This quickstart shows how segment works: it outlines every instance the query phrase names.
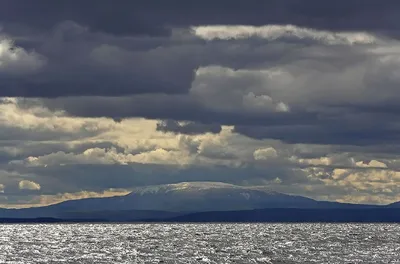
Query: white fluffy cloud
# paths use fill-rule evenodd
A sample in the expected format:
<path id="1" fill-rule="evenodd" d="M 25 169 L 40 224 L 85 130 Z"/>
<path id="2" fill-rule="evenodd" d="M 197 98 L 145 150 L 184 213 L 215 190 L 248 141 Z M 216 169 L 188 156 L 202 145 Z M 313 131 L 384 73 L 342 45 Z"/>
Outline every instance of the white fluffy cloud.
<path id="1" fill-rule="evenodd" d="M 358 162 L 356 163 L 358 167 L 362 167 L 366 168 L 364 167 L 371 168 L 369 167 L 376 168 L 387 168 L 387 165 L 384 163 L 376 160 L 372 160 L 368 162 Z"/>
<path id="2" fill-rule="evenodd" d="M 278 155 L 277 151 L 274 148 L 270 147 L 268 148 L 258 149 L 254 151 L 254 159 L 257 160 L 262 160 L 273 159 L 279 156 Z"/>
<path id="3" fill-rule="evenodd" d="M 116 148 L 105 149 L 99 148 L 89 148 L 78 154 L 61 152 L 61 151 L 42 156 L 32 157 L 32 156 L 25 159 L 23 161 L 19 160 L 10 161 L 10 164 L 15 165 L 38 166 L 59 166 L 79 164 L 117 165 L 127 165 L 131 163 L 142 163 L 169 164 L 178 165 L 191 163 L 190 161 L 190 157 L 185 156 L 185 152 L 178 150 L 166 150 L 161 148 L 137 154 L 126 153 L 117 152 Z"/>
<path id="4" fill-rule="evenodd" d="M 229 26 L 225 25 L 218 26 L 197 26 L 192 28 L 196 35 L 207 40 L 220 39 L 228 40 L 231 39 L 247 39 L 251 37 L 255 37 L 264 38 L 270 40 L 274 40 L 284 38 L 309 39 L 327 44 L 337 45 L 338 44 L 346 44 L 350 45 L 355 44 L 371 44 L 378 41 L 374 35 L 363 32 L 332 32 L 299 27 L 294 25 L 276 25 L 256 26 L 234 25 Z"/>
<path id="5" fill-rule="evenodd" d="M 27 180 L 23 180 L 19 182 L 18 186 L 20 190 L 40 190 L 41 188 L 40 184 L 37 183 L 32 181 Z"/>
<path id="6" fill-rule="evenodd" d="M 11 133 L 8 135 L 3 135 L 0 130 L 0 137 L 16 137 L 22 133 L 29 134 L 34 137 L 42 135 L 45 139 L 48 132 L 48 139 L 52 133 L 64 134 L 66 136 L 70 135 L 71 136 L 80 134 L 86 136 L 96 134 L 111 129 L 115 124 L 115 122 L 109 119 L 101 118 L 94 119 L 86 118 L 74 118 L 66 116 L 62 111 L 53 112 L 44 107 L 39 104 L 34 105 L 35 101 L 32 101 L 33 105 L 26 108 L 19 106 L 24 103 L 21 99 L 13 98 L 2 98 L 0 105 L 0 117 L 1 127 L 10 130 L 18 131 L 18 133 Z M 30 140 L 30 138 L 26 138 L 26 140 Z"/>

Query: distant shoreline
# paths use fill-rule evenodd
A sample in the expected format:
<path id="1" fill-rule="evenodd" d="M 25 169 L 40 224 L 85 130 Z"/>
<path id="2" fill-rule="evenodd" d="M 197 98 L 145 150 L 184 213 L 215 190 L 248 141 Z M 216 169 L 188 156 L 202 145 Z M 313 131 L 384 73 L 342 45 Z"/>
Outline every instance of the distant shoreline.
<path id="1" fill-rule="evenodd" d="M 63 218 L 49 217 L 27 218 L 8 218 L 6 217 L 0 218 L 0 224 L 4 224 L 13 223 L 17 224 L 32 223 L 400 223 L 400 208 L 376 208 L 354 209 L 307 209 L 285 208 L 276 208 L 274 209 L 263 209 L 236 211 L 215 211 L 191 213 L 183 214 L 178 216 L 161 218 L 120 218 L 110 215 L 109 218 L 90 218 L 90 216 L 85 218 Z"/>

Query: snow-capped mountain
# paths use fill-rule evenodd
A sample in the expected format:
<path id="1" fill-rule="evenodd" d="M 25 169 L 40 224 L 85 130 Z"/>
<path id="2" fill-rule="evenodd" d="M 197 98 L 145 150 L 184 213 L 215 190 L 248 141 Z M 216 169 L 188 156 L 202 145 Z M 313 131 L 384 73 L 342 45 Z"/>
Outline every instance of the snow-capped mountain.
<path id="1" fill-rule="evenodd" d="M 181 182 L 183 183 L 142 187 L 136 188 L 129 194 L 121 199 L 128 203 L 136 209 L 144 210 L 145 209 L 156 210 L 179 211 L 205 211 L 238 210 L 274 207 L 303 207 L 314 203 L 314 200 L 302 197 L 288 195 L 261 188 L 253 187 L 246 187 L 217 182 Z"/>
<path id="2" fill-rule="evenodd" d="M 123 219 L 160 219 L 177 214 L 193 212 L 220 211 L 231 211 L 274 208 L 349 208 L 362 207 L 362 205 L 353 205 L 330 202 L 320 202 L 309 198 L 284 194 L 272 191 L 265 188 L 257 187 L 247 187 L 217 182 L 183 182 L 181 183 L 140 187 L 134 188 L 130 194 L 123 196 L 104 198 L 92 198 L 67 201 L 57 204 L 44 207 L 15 210 L 0 209 L 0 217 L 21 217 L 25 218 L 34 217 L 83 218 L 110 219 L 110 216 L 115 216 L 116 220 Z"/>

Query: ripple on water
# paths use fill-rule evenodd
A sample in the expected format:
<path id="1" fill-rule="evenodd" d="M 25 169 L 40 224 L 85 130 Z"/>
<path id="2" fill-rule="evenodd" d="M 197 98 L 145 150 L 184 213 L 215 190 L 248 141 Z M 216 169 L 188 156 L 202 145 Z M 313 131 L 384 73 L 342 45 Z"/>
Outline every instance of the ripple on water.
<path id="1" fill-rule="evenodd" d="M 140 263 L 286 263 L 400 263 L 400 225 L 380 224 L 48 224 L 18 225 L 1 225 L 0 242 L 0 263 Z"/>

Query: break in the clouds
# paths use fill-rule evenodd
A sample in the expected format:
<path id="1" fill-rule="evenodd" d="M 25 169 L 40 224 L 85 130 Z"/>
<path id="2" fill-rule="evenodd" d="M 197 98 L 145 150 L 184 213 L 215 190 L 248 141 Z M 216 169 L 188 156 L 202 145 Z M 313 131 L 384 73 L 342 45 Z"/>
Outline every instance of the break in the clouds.
<path id="1" fill-rule="evenodd" d="M 68 199 L 122 195 L 136 186 L 193 181 L 215 181 L 246 185 L 260 185 L 280 191 L 321 199 L 357 202 L 386 203 L 399 200 L 400 160 L 399 156 L 400 136 L 399 108 L 400 62 L 400 6 L 398 1 L 323 1 L 312 0 L 258 1 L 244 2 L 165 1 L 156 5 L 143 1 L 86 1 L 82 3 L 40 0 L 35 2 L 1 1 L 0 8 L 0 193 L 3 206 L 24 206 L 48 204 Z"/>

